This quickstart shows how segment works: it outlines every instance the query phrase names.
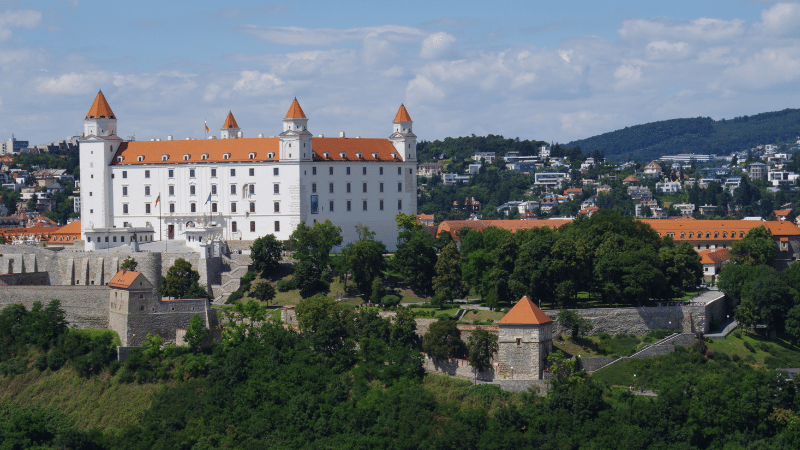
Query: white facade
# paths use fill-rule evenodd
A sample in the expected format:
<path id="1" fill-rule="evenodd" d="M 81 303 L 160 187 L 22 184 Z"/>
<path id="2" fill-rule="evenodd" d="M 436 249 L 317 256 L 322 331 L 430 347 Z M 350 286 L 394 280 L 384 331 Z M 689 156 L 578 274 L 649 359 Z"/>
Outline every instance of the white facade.
<path id="1" fill-rule="evenodd" d="M 296 100 L 283 120 L 283 131 L 279 138 L 243 138 L 239 128 L 223 128 L 222 135 L 229 139 L 172 141 L 123 142 L 116 136 L 116 120 L 95 124 L 99 120 L 86 118 L 94 127 L 85 134 L 89 136 L 80 142 L 82 187 L 81 189 L 82 239 L 91 238 L 96 228 L 102 238 L 118 230 L 123 236 L 131 233 L 123 229 L 152 230 L 152 240 L 187 240 L 187 231 L 208 226 L 215 227 L 223 240 L 252 240 L 271 233 L 279 240 L 286 240 L 302 220 L 309 224 L 328 219 L 342 229 L 343 245 L 358 239 L 355 227 L 364 224 L 391 250 L 397 245 L 396 213 L 416 214 L 416 136 L 412 132 L 412 123 L 403 105 L 394 120 L 393 133 L 389 139 L 313 138 L 307 127 L 308 120 Z M 98 130 L 108 135 L 96 136 L 88 132 Z M 87 239 L 86 249 L 95 248 Z"/>

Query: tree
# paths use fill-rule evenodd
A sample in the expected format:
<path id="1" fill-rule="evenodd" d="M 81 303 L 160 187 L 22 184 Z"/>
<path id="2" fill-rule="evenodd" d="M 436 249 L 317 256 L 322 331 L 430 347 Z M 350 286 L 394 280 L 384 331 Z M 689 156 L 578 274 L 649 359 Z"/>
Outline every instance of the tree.
<path id="1" fill-rule="evenodd" d="M 318 266 L 309 260 L 302 260 L 295 264 L 294 271 L 294 278 L 295 284 L 303 297 L 308 297 L 320 291 L 324 290 L 324 284 L 322 280 L 322 273 Z"/>
<path id="2" fill-rule="evenodd" d="M 184 337 L 184 341 L 193 352 L 197 352 L 199 349 L 201 344 L 208 334 L 209 330 L 205 327 L 205 323 L 200 315 L 194 315 L 190 320 L 189 326 L 187 328 Z"/>
<path id="3" fill-rule="evenodd" d="M 433 289 L 436 294 L 442 296 L 449 301 L 462 297 L 468 293 L 467 288 L 462 278 L 461 267 L 462 258 L 454 242 L 444 248 L 437 261 L 435 267 L 435 271 L 436 275 L 433 279 Z"/>
<path id="4" fill-rule="evenodd" d="M 423 349 L 430 357 L 436 361 L 443 361 L 452 358 L 458 358 L 463 356 L 465 347 L 464 343 L 461 339 L 461 335 L 454 320 L 440 320 L 429 325 L 429 330 L 423 337 Z"/>
<path id="5" fill-rule="evenodd" d="M 120 270 L 129 271 L 135 271 L 138 265 L 138 262 L 134 259 L 129 256 L 123 261 L 123 262 L 120 266 Z"/>
<path id="6" fill-rule="evenodd" d="M 160 292 L 162 296 L 177 298 L 184 298 L 192 284 L 198 282 L 200 277 L 198 272 L 192 269 L 192 265 L 186 260 L 182 258 L 178 258 L 172 266 L 168 269 L 166 277 L 161 278 Z"/>
<path id="7" fill-rule="evenodd" d="M 209 298 L 207 290 L 200 285 L 197 281 L 193 281 L 188 289 L 185 293 L 183 298 L 189 298 L 196 299 L 205 298 Z"/>
<path id="8" fill-rule="evenodd" d="M 777 272 L 771 272 L 766 276 L 760 277 L 745 284 L 742 290 L 742 303 L 751 302 L 758 314 L 759 323 L 765 325 L 768 331 L 783 331 L 787 313 L 797 302 L 797 291 L 789 287 Z"/>
<path id="9" fill-rule="evenodd" d="M 493 356 L 499 350 L 498 341 L 498 336 L 482 328 L 478 328 L 471 333 L 468 339 L 468 349 L 469 355 L 468 360 L 475 370 L 477 377 L 477 372 L 486 370 L 491 368 L 491 363 Z"/>
<path id="10" fill-rule="evenodd" d="M 342 310 L 341 305 L 335 302 L 333 299 L 322 294 L 318 294 L 311 297 L 301 300 L 295 308 L 298 324 L 301 330 L 313 332 L 317 330 L 326 318 L 333 316 Z"/>
<path id="11" fill-rule="evenodd" d="M 275 298 L 276 294 L 276 289 L 270 282 L 266 281 L 262 281 L 255 285 L 253 292 L 253 296 L 258 300 L 262 302 L 269 303 Z"/>
<path id="12" fill-rule="evenodd" d="M 386 251 L 384 244 L 379 241 L 372 240 L 368 234 L 364 238 L 348 245 L 343 251 L 346 265 L 352 274 L 353 281 L 356 285 L 358 291 L 366 295 L 370 293 L 372 281 L 377 277 L 381 276 L 386 267 L 386 263 L 383 255 Z"/>
<path id="13" fill-rule="evenodd" d="M 408 239 L 401 242 L 398 246 L 392 261 L 394 267 L 413 288 L 427 292 L 430 292 L 432 285 L 432 280 L 435 269 L 437 258 L 433 240 L 426 232 L 419 230 L 409 235 Z"/>
<path id="14" fill-rule="evenodd" d="M 579 337 L 584 335 L 593 329 L 593 326 L 585 319 L 572 310 L 562 310 L 557 314 L 557 318 L 564 329 L 569 329 L 573 338 Z"/>
<path id="15" fill-rule="evenodd" d="M 328 269 L 330 254 L 332 247 L 342 244 L 341 228 L 333 224 L 330 220 L 326 219 L 323 223 L 317 222 L 310 227 L 308 227 L 303 220 L 289 238 L 291 247 L 294 251 L 294 257 L 299 260 L 304 261 L 309 261 L 318 268 L 321 274 L 326 274 Z"/>
<path id="16" fill-rule="evenodd" d="M 751 229 L 744 238 L 733 243 L 731 251 L 732 262 L 751 266 L 762 265 L 772 265 L 776 257 L 776 249 L 772 234 L 764 225 Z"/>
<path id="17" fill-rule="evenodd" d="M 280 267 L 281 254 L 283 246 L 281 242 L 276 239 L 274 235 L 269 234 L 255 240 L 251 247 L 251 259 L 253 263 L 253 267 L 260 272 L 262 278 L 268 278 L 274 275 Z"/>
<path id="18" fill-rule="evenodd" d="M 791 308 L 787 314 L 785 326 L 785 331 L 791 338 L 793 345 L 798 345 L 800 342 L 800 303 Z"/>

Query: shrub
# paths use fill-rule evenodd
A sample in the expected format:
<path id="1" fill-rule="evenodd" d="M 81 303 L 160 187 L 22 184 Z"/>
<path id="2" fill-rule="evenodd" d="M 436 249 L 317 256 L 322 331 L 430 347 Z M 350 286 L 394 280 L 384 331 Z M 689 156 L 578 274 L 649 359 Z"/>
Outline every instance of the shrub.
<path id="1" fill-rule="evenodd" d="M 742 335 L 741 331 L 737 330 L 733 332 L 733 336 L 739 339 L 742 339 Z"/>
<path id="2" fill-rule="evenodd" d="M 254 272 L 250 271 L 248 271 L 245 275 L 240 278 L 240 281 L 242 285 L 247 284 L 253 281 L 254 281 L 256 276 Z"/>
<path id="3" fill-rule="evenodd" d="M 655 329 L 650 331 L 647 335 L 648 336 L 653 338 L 657 340 L 661 340 L 673 334 L 673 331 L 666 329 Z"/>
<path id="4" fill-rule="evenodd" d="M 251 283 L 246 283 L 242 285 L 241 284 L 238 290 L 238 291 L 242 293 L 242 294 L 247 293 L 251 290 Z"/>
<path id="5" fill-rule="evenodd" d="M 730 359 L 734 362 L 739 362 L 741 359 L 741 357 L 737 354 L 733 354 Z"/>
<path id="6" fill-rule="evenodd" d="M 23 357 L 15 357 L 0 363 L 0 375 L 8 376 L 17 375 L 21 374 L 26 372 L 27 366 L 27 360 Z"/>
<path id="7" fill-rule="evenodd" d="M 280 279 L 276 284 L 277 290 L 280 292 L 286 292 L 291 290 L 296 289 L 296 285 L 294 279 Z"/>
<path id="8" fill-rule="evenodd" d="M 236 291 L 229 295 L 229 296 L 225 303 L 228 304 L 234 304 L 243 297 L 243 295 L 241 291 Z"/>
<path id="9" fill-rule="evenodd" d="M 47 353 L 43 353 L 38 355 L 36 359 L 35 358 L 34 366 L 37 370 L 42 371 L 46 370 L 48 366 L 47 361 Z"/>
<path id="10" fill-rule="evenodd" d="M 605 332 L 602 332 L 598 333 L 598 338 L 601 340 L 606 340 L 611 339 L 611 335 Z"/>
<path id="11" fill-rule="evenodd" d="M 769 353 L 771 349 L 771 345 L 770 345 L 767 343 L 762 341 L 757 343 L 758 349 L 759 349 L 764 352 Z"/>
<path id="12" fill-rule="evenodd" d="M 399 305 L 401 301 L 401 298 L 395 295 L 385 295 L 381 300 L 382 305 L 386 307 L 395 307 Z"/>
<path id="13" fill-rule="evenodd" d="M 748 350 L 753 353 L 757 352 L 756 351 L 752 344 L 750 342 L 746 341 L 744 341 L 744 347 Z"/>
<path id="14" fill-rule="evenodd" d="M 51 371 L 55 371 L 59 370 L 67 361 L 67 355 L 59 348 L 57 347 L 50 350 L 47 355 L 47 364 Z"/>

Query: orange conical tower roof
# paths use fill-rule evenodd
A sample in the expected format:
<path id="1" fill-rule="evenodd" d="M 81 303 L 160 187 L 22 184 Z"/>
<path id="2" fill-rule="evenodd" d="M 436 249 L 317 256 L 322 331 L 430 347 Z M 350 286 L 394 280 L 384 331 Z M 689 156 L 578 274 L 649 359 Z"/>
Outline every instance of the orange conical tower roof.
<path id="1" fill-rule="evenodd" d="M 295 98 L 290 107 L 284 119 L 307 119 L 300 105 L 296 98 Z"/>
<path id="2" fill-rule="evenodd" d="M 86 116 L 86 119 L 95 118 L 115 118 L 114 114 L 109 105 L 101 90 L 100 90 L 96 96 L 92 105 L 89 111 Z"/>
<path id="3" fill-rule="evenodd" d="M 404 121 L 411 122 L 412 120 L 405 107 L 402 103 L 394 119 L 394 122 Z"/>
<path id="4" fill-rule="evenodd" d="M 229 129 L 233 128 L 238 129 L 239 127 L 234 117 L 230 111 L 224 123 L 222 128 L 225 129 Z"/>
<path id="5" fill-rule="evenodd" d="M 525 296 L 498 322 L 499 324 L 518 325 L 544 324 L 553 321 L 547 315 L 526 296 Z"/>

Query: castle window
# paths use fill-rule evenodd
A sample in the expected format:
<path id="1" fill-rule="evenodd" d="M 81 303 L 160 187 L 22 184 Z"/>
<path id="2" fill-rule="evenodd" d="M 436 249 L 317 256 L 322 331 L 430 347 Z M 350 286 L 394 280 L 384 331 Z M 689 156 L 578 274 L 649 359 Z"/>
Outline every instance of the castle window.
<path id="1" fill-rule="evenodd" d="M 150 186 L 148 185 L 147 184 L 144 188 L 144 195 L 146 196 L 150 196 Z"/>
<path id="2" fill-rule="evenodd" d="M 715 231 L 714 236 L 716 238 L 720 237 L 719 236 L 719 232 Z"/>
<path id="3" fill-rule="evenodd" d="M 217 185 L 213 184 L 211 186 L 211 194 L 213 195 L 217 195 Z"/>
<path id="4" fill-rule="evenodd" d="M 742 232 L 740 231 L 739 237 L 742 238 L 744 237 L 744 232 Z"/>
<path id="5" fill-rule="evenodd" d="M 317 174 L 317 170 L 316 166 L 313 166 L 312 169 L 312 175 L 316 175 Z"/>
<path id="6" fill-rule="evenodd" d="M 374 159 L 378 159 L 378 153 L 376 152 L 372 152 L 372 156 Z M 381 172 L 382 174 L 382 171 Z"/>
<path id="7" fill-rule="evenodd" d="M 248 187 L 250 196 L 255 194 L 255 189 L 254 184 L 250 184 Z"/>
<path id="8" fill-rule="evenodd" d="M 206 159 L 207 161 L 208 155 L 209 154 L 204 154 L 206 153 L 202 154 L 201 155 L 201 160 L 205 161 Z"/>
<path id="9" fill-rule="evenodd" d="M 151 207 L 150 203 L 146 203 L 145 206 L 145 212 L 146 214 L 150 214 L 151 212 Z"/>
<path id="10" fill-rule="evenodd" d="M 217 172 L 216 168 L 212 168 L 211 171 L 211 177 L 215 177 L 217 176 Z"/>
<path id="11" fill-rule="evenodd" d="M 362 184 L 362 192 L 365 193 L 367 192 L 367 183 L 365 182 L 363 183 Z"/>
<path id="12" fill-rule="evenodd" d="M 316 193 L 317 191 L 316 183 L 312 183 L 312 193 Z"/>
<path id="13" fill-rule="evenodd" d="M 122 186 L 122 194 L 123 196 L 127 196 L 128 194 L 128 186 Z"/>
<path id="14" fill-rule="evenodd" d="M 349 193 L 351 192 L 351 185 L 348 181 L 348 183 L 346 183 L 346 192 Z"/>
<path id="15" fill-rule="evenodd" d="M 519 346 L 521 345 L 521 338 L 516 338 L 516 345 Z"/>
<path id="16" fill-rule="evenodd" d="M 331 200 L 329 202 L 329 210 L 330 212 L 334 212 L 334 202 L 335 201 Z"/>
<path id="17" fill-rule="evenodd" d="M 710 238 L 710 232 L 706 232 L 706 233 L 705 237 L 708 238 Z"/>
<path id="18" fill-rule="evenodd" d="M 191 169 L 190 168 L 189 173 L 190 178 L 195 178 L 196 176 L 196 171 L 195 169 Z"/>
<path id="19" fill-rule="evenodd" d="M 689 238 L 693 238 L 693 232 L 690 232 L 689 234 Z"/>
<path id="20" fill-rule="evenodd" d="M 230 185 L 230 192 L 233 196 L 234 195 L 236 194 L 236 186 L 237 185 L 234 184 Z"/>
<path id="21" fill-rule="evenodd" d="M 350 175 L 351 173 L 351 169 L 348 165 L 348 167 L 346 167 L 346 175 Z"/>
<path id="22" fill-rule="evenodd" d="M 144 160 L 144 156 L 142 155 L 138 155 L 137 157 L 137 161 L 140 162 L 142 162 Z"/>
<path id="23" fill-rule="evenodd" d="M 329 183 L 329 193 L 333 194 L 334 192 L 334 185 L 333 183 Z"/>
<path id="24" fill-rule="evenodd" d="M 274 224 L 274 230 L 275 232 L 279 232 L 280 230 L 280 223 L 279 221 L 275 221 Z"/>
<path id="25" fill-rule="evenodd" d="M 384 170 L 382 169 L 384 169 L 381 165 L 379 168 L 379 175 L 383 175 L 384 174 Z M 377 155 L 376 153 L 373 155 Z"/>
<path id="26" fill-rule="evenodd" d="M 384 210 L 384 202 L 381 198 L 381 200 L 379 200 L 379 210 L 382 211 Z"/>
<path id="27" fill-rule="evenodd" d="M 232 202 L 230 206 L 230 209 L 232 213 L 236 213 L 237 211 L 237 206 L 236 202 Z"/>
<path id="28" fill-rule="evenodd" d="M 275 167 L 277 168 L 273 168 L 273 175 L 275 176 L 279 176 L 279 168 Z"/>
<path id="29" fill-rule="evenodd" d="M 723 238 L 727 238 L 727 232 L 723 232 Z"/>
<path id="30" fill-rule="evenodd" d="M 402 210 L 402 199 L 398 199 L 398 210 Z"/>
<path id="31" fill-rule="evenodd" d="M 168 195 L 170 196 L 174 196 L 175 194 L 175 186 L 173 185 L 169 185 L 168 188 Z"/>
<path id="32" fill-rule="evenodd" d="M 249 208 L 251 213 L 255 213 L 255 202 L 250 202 L 250 206 Z"/>
<path id="33" fill-rule="evenodd" d="M 236 221 L 232 221 L 231 224 L 231 231 L 235 233 L 236 231 L 237 233 L 237 223 Z"/>
<path id="34" fill-rule="evenodd" d="M 225 153 L 224 155 L 223 153 L 223 160 L 228 160 L 230 156 L 230 154 L 229 153 Z"/>
<path id="35" fill-rule="evenodd" d="M 253 176 L 255 175 L 254 170 L 254 168 L 249 168 L 249 176 Z"/>
<path id="36" fill-rule="evenodd" d="M 255 232 L 256 230 L 256 226 L 255 221 L 250 221 L 250 232 Z"/>
<path id="37" fill-rule="evenodd" d="M 249 152 L 249 156 L 248 154 L 250 160 L 251 160 L 255 159 L 256 153 L 252 152 L 250 154 Z"/>
<path id="38" fill-rule="evenodd" d="M 162 161 L 168 161 L 169 157 L 169 155 L 162 155 Z"/>
<path id="39" fill-rule="evenodd" d="M 273 186 L 273 190 L 274 194 L 279 194 L 280 192 L 280 187 L 279 183 L 274 183 Z"/>
<path id="40" fill-rule="evenodd" d="M 351 201 L 349 200 L 347 200 L 346 205 L 346 209 L 349 213 L 351 210 Z"/>
<path id="41" fill-rule="evenodd" d="M 367 211 L 368 210 L 367 205 L 367 200 L 363 200 L 362 210 L 365 211 Z"/>
<path id="42" fill-rule="evenodd" d="M 381 181 L 381 183 L 379 183 L 379 192 L 383 193 L 384 191 L 384 185 Z"/>
<path id="43" fill-rule="evenodd" d="M 150 178 L 150 170 L 145 170 L 145 176 L 143 177 L 147 178 Z"/>
<path id="44" fill-rule="evenodd" d="M 335 174 L 333 173 L 334 171 L 332 166 L 330 167 L 329 168 L 329 175 L 333 176 L 331 175 Z"/>
<path id="45" fill-rule="evenodd" d="M 123 203 L 123 214 L 128 214 L 128 205 L 127 203 Z"/>
<path id="46" fill-rule="evenodd" d="M 402 182 L 399 182 L 398 185 L 398 192 L 402 192 Z"/>
<path id="47" fill-rule="evenodd" d="M 277 201 L 273 203 L 274 208 L 273 208 L 275 213 L 279 213 L 280 211 L 280 202 L 277 202 Z"/>
<path id="48" fill-rule="evenodd" d="M 211 204 L 211 208 L 212 212 L 217 212 L 217 203 L 215 202 Z"/>
<path id="49" fill-rule="evenodd" d="M 118 156 L 117 158 L 117 162 L 121 162 L 119 163 L 123 162 L 124 158 L 123 156 Z"/>
<path id="50" fill-rule="evenodd" d="M 168 177 L 170 178 L 174 178 L 174 169 L 169 169 L 168 172 Z"/>
<path id="51" fill-rule="evenodd" d="M 175 205 L 174 203 L 170 203 L 169 206 L 169 211 L 170 213 L 174 213 L 175 211 Z"/>
<path id="52" fill-rule="evenodd" d="M 362 168 L 362 175 L 367 175 L 367 167 L 365 166 L 363 167 Z"/>
<path id="53" fill-rule="evenodd" d="M 398 174 L 397 172 L 398 175 L 402 175 L 402 169 L 403 168 L 399 167 L 397 169 Z"/>
<path id="54" fill-rule="evenodd" d="M 236 175 L 236 170 L 235 168 L 231 168 L 230 171 L 230 175 L 231 177 L 235 177 Z"/>
<path id="55" fill-rule="evenodd" d="M 268 159 L 272 159 L 274 157 L 274 153 L 273 152 L 269 152 L 268 155 Z"/>
<path id="56" fill-rule="evenodd" d="M 196 185 L 192 184 L 189 188 L 190 192 L 190 195 L 196 195 Z"/>
<path id="57" fill-rule="evenodd" d="M 680 236 L 681 238 L 685 238 L 685 233 L 683 232 L 682 231 Z"/>
<path id="58" fill-rule="evenodd" d="M 190 202 L 190 212 L 195 213 L 196 211 L 196 203 L 192 202 L 191 204 Z"/>

